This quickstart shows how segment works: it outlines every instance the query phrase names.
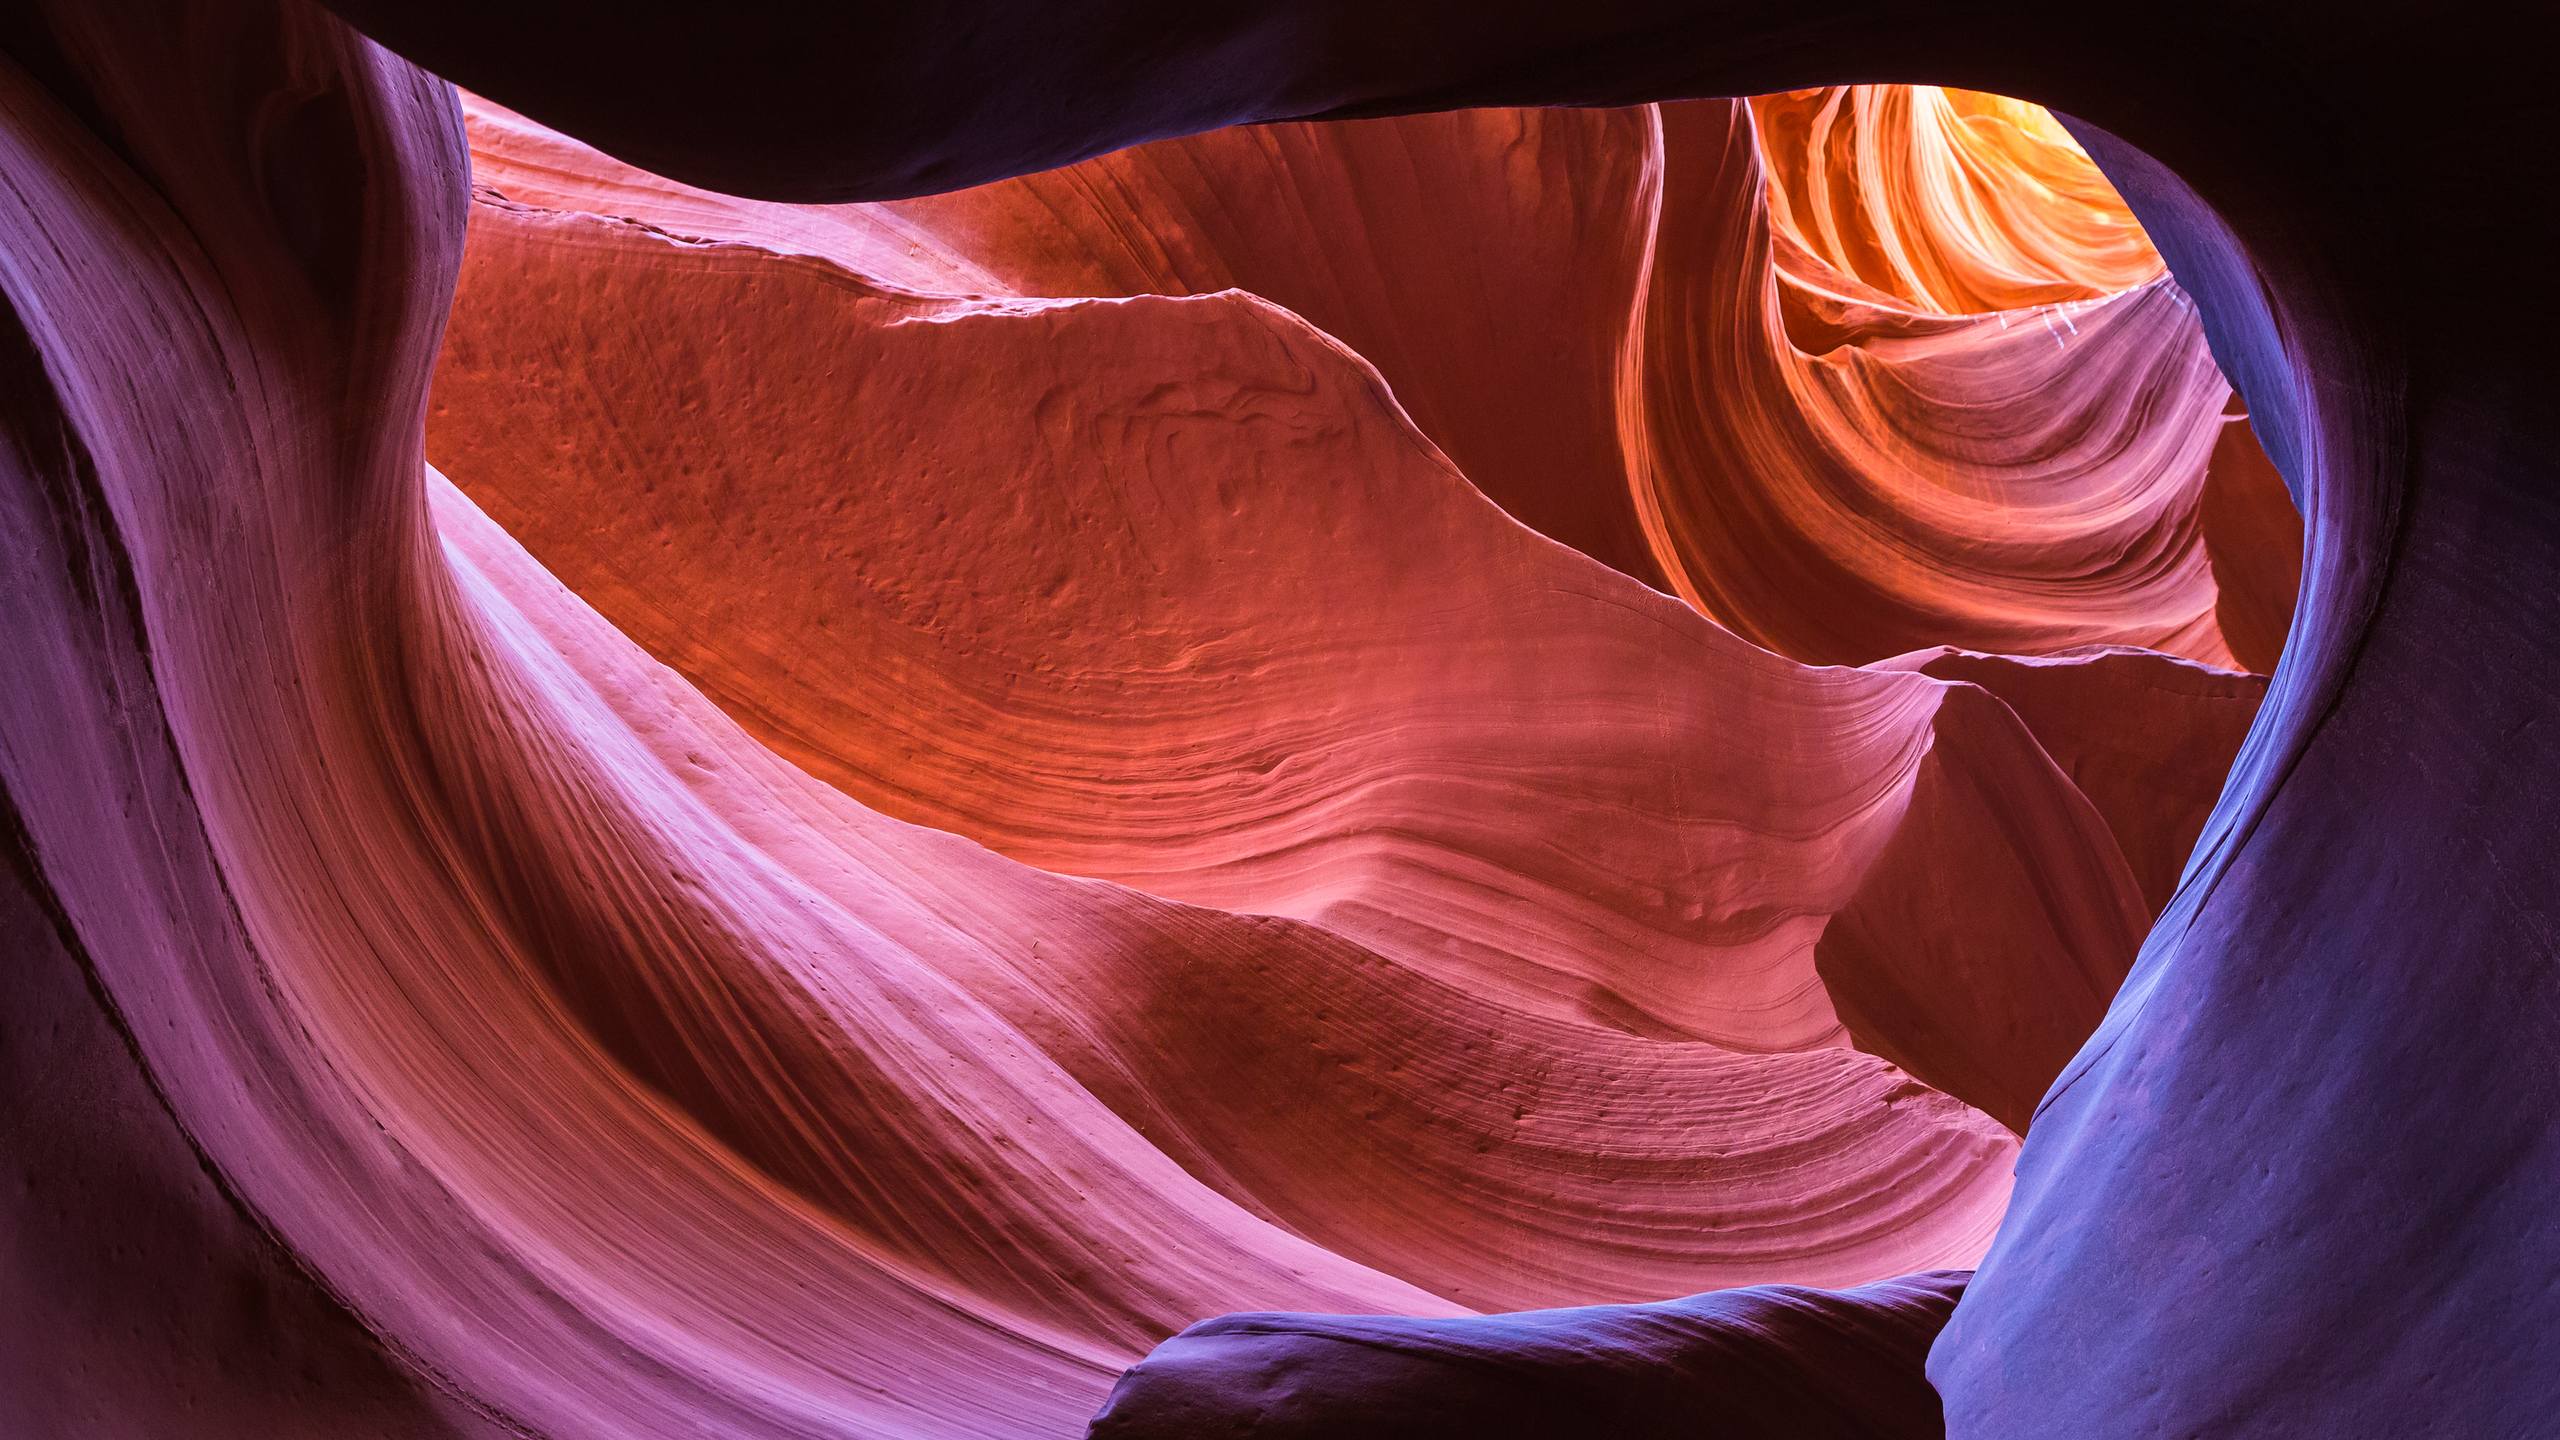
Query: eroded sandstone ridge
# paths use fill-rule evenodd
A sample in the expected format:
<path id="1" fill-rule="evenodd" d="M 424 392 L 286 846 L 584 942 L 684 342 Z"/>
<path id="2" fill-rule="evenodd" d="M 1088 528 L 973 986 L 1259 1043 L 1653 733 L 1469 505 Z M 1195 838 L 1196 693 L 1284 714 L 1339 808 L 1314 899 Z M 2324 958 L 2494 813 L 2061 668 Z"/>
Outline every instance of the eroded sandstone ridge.
<path id="1" fill-rule="evenodd" d="M 2459 125 L 2545 137 L 2523 87 L 2472 83 L 2416 115 L 2236 79 L 2291 17 L 2088 39 L 2021 16 L 1604 3 L 1444 15 L 1444 5 L 660 7 L 607 19 L 570 0 L 342 8 L 454 89 L 303 0 L 53 0 L 0 21 L 0 296 L 9 325 L 0 496 L 17 683 L 0 689 L 11 1258 L 0 1423 L 31 1435 L 1016 1435 L 1111 1434 L 1549 1433 L 1569 1415 L 1640 1433 L 1937 1434 L 1967 1435 L 2521 1433 L 2548 1408 L 2554 1257 L 2537 1219 L 2551 1031 L 2539 596 L 2549 580 L 2535 414 L 2483 331 L 2532 331 L 2548 300 L 2469 304 L 2444 259 L 2500 274 L 2491 192 L 2540 194 L 2533 148 L 2488 187 L 2420 137 Z M 2304 74 L 2426 61 L 2451 35 L 2374 36 L 2327 17 Z M 2080 119 L 1938 89 L 1756 90 L 1920 75 L 2047 99 Z M 2168 60 L 2225 99 L 2187 113 Z"/>

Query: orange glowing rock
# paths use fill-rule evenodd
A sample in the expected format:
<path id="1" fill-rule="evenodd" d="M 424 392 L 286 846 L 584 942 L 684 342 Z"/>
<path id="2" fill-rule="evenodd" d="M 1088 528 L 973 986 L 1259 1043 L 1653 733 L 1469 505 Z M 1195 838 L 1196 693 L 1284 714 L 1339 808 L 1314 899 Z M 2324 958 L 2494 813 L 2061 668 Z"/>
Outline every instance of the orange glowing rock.
<path id="1" fill-rule="evenodd" d="M 2156 281 L 2166 270 L 2127 207 L 2082 149 L 2043 107 L 2004 97 L 1932 86 L 1869 85 L 1795 91 L 1751 100 L 1761 155 L 1770 175 L 1772 228 L 1782 237 L 1782 265 L 1803 286 L 1872 291 L 1894 304 L 1927 313 L 1962 315 L 2100 300 Z"/>
<path id="2" fill-rule="evenodd" d="M 1901 225 L 1916 244 L 1962 218 L 1974 266 L 2013 222 L 2036 248 L 1998 252 L 2013 267 L 2079 265 L 2074 277 L 2020 292 L 2061 297 L 2015 313 L 1949 316 L 1840 277 L 1799 243 L 1786 188 L 1766 184 L 1747 108 L 1719 102 L 1629 111 L 1482 111 L 1390 121 L 1264 126 L 1160 143 L 953 195 L 866 206 L 786 207 L 699 192 L 632 170 L 483 102 L 474 102 L 475 175 L 510 202 L 632 218 L 680 237 L 735 240 L 830 260 L 887 285 L 929 293 L 1054 298 L 1247 289 L 1297 313 L 1375 363 L 1403 408 L 1484 494 L 1535 528 L 1695 604 L 1745 637 L 1805 660 L 1856 664 L 1932 644 L 2035 653 L 2089 644 L 2139 644 L 2230 667 L 2198 511 L 2228 394 L 2185 302 L 2132 231 L 2130 257 L 2115 225 L 2042 232 L 2026 222 L 2058 204 L 2003 190 L 1919 208 Z M 2086 158 L 2031 107 L 1933 91 L 1926 107 L 1970 145 L 1917 148 L 1899 161 L 1906 180 L 1969 155 L 1972 177 L 2010 148 L 2033 154 L 2059 194 L 2118 206 Z M 1908 197 L 1884 187 L 1831 202 L 1873 222 Z M 2290 510 L 2264 465 L 2249 483 L 2252 510 Z M 2290 583 L 2280 558 L 2259 588 Z"/>
<path id="3" fill-rule="evenodd" d="M 6 1055 L 41 1111 L 39 1050 L 99 1113 L 92 1135 L 38 1114 L 29 1151 L 124 1203 L 90 1210 L 23 1183 L 0 1211 L 117 1286 L 31 1279 L 6 1387 L 48 1429 L 145 1434 L 1061 1434 L 1080 1426 L 1131 1363 L 1202 1315 L 1253 1307 L 1439 1318 L 1779 1281 L 1836 1287 L 1976 1260 L 2003 1212 L 2027 1115 L 2108 1004 L 2245 728 L 2260 682 L 2215 663 L 2278 643 L 2284 584 L 2253 552 L 2283 517 L 2222 421 L 2227 395 L 2167 282 L 1997 318 L 1905 302 L 2102 282 L 2125 257 L 2013 193 L 1973 202 L 1934 168 L 2027 145 L 2052 186 L 2085 182 L 2026 112 L 1940 96 L 1909 131 L 1900 182 L 1844 197 L 1812 167 L 1775 226 L 1745 105 L 1508 112 L 1220 133 L 931 200 L 797 209 L 692 191 L 616 165 L 490 106 L 463 117 L 451 91 L 315 10 L 47 7 L 43 68 L 0 67 L 7 548 L 22 680 L 0 697 L 1 933 L 36 973 Z M 1914 1420 L 1921 1355 L 1962 1282 L 1935 1274 L 1846 1300 L 1780 1290 L 1634 1314 L 1749 1372 L 1763 1315 L 1849 1355 L 1886 1336 L 1881 1409 Z M 297 1321 L 310 1351 L 233 1353 L 195 1328 L 216 1302 Z M 128 1212 L 203 1239 L 143 1254 Z"/>
<path id="4" fill-rule="evenodd" d="M 1312 920 L 1418 969 L 1559 1019 L 1766 1050 L 1835 1041 L 1839 1024 L 1811 968 L 1814 943 L 1903 822 L 1914 778 L 2055 796 L 2049 820 L 1988 844 L 1980 799 L 1905 835 L 1949 892 L 2007 895 L 1975 918 L 1902 929 L 1888 966 L 1927 976 L 1963 948 L 1978 974 L 1967 1007 L 2043 1006 L 2054 1035 L 1998 1088 L 2011 1123 L 2093 1021 L 2154 904 L 2102 820 L 1999 705 L 1973 705 L 1921 768 L 1930 699 L 1788 664 L 1505 524 L 1419 440 L 1356 361 L 1344 377 L 1360 403 L 1306 393 L 1325 340 L 1279 312 L 1234 299 L 1069 304 L 911 295 L 845 270 L 860 244 L 693 249 L 661 236 L 494 200 L 482 206 L 439 386 L 434 451 L 548 565 L 782 752 L 869 806 L 972 836 L 1039 867 L 1115 880 L 1193 903 Z M 2185 837 L 2142 849 L 2145 874 L 2174 865 L 2211 792 L 2170 784 Z M 512 122 L 484 176 L 511 177 L 532 132 Z M 559 149 L 546 195 L 575 194 Z M 2015 941 L 1966 943 L 2013 923 Z M 954 494 L 949 475 L 993 477 Z M 2227 725 L 2201 751 L 2239 743 Z"/>
<path id="5" fill-rule="evenodd" d="M 2196 514 L 2228 394 L 2182 294 L 2163 278 L 2105 298 L 1960 317 L 1915 308 L 1863 285 L 1823 287 L 1785 264 L 1761 198 L 1767 192 L 1746 111 L 1735 106 L 1665 106 L 1665 201 L 1626 427 L 1646 533 L 1679 592 L 1737 632 L 1802 659 L 1851 664 L 1933 644 L 2028 654 L 2091 644 L 2134 644 L 2230 666 Z"/>

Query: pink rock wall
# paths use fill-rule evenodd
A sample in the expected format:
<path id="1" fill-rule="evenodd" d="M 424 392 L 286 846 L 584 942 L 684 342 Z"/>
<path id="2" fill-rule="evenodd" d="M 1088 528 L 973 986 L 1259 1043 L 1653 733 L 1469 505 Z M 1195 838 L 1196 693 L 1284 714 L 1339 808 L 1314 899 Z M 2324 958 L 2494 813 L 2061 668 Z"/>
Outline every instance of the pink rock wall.
<path id="1" fill-rule="evenodd" d="M 2190 142 L 2068 71 L 2056 90 L 2212 191 L 2232 230 L 2153 161 L 2081 126 L 2177 276 L 2153 275 L 2086 159 L 2029 109 L 1926 91 L 1292 123 L 1170 140 L 951 195 L 798 207 L 653 178 L 453 90 L 304 4 L 38 8 L 0 30 L 10 631 L 25 681 L 0 699 L 8 846 L 17 1232 L 6 1423 L 32 1434 L 1073 1434 L 1151 1346 L 1220 1311 L 1301 1312 L 1190 1329 L 1121 1385 L 1101 1434 L 1327 1433 L 1408 1413 L 1490 1434 L 1570 1411 L 1670 1433 L 1711 1405 L 1769 1433 L 1934 1433 L 2031 1434 L 2132 1415 L 2148 1427 L 2315 1434 L 2349 1408 L 2494 1432 L 2535 1404 L 2531 1108 L 2479 1100 L 2538 1053 L 2533 972 L 2477 963 L 2425 988 L 2385 962 L 2423 916 L 2455 956 L 2531 939 L 2533 820 L 2499 778 L 2535 755 L 2530 702 L 2433 684 L 2419 637 L 2454 625 L 2533 674 L 2472 583 L 2385 590 L 2382 555 L 2422 576 L 2534 532 L 2469 399 L 2390 409 L 2367 300 L 2360 240 L 2318 262 Z M 884 39 L 963 116 L 941 139 L 743 147 L 717 90 L 633 112 L 613 88 L 683 69 L 640 20 L 547 91 L 400 21 L 383 35 L 493 93 L 701 182 L 831 201 L 943 188 L 1223 119 L 1502 100 L 1642 100 L 1821 79 L 1766 57 L 1683 71 L 1603 34 L 1590 71 L 1478 69 L 1568 22 L 1543 17 L 1406 77 L 1370 51 L 1192 21 L 1102 80 L 1062 41 L 1055 94 L 988 100 L 979 32 Z M 2423 1243 L 2395 1195 L 2468 1239 L 2387 1326 L 2341 1256 Z M 2223 1336 L 2341 1337 L 2321 1385 L 2167 1343 L 2174 1316 L 2203 1313 Z M 2278 468 L 2306 498 L 2310 590 L 2265 723 L 2243 744 L 2294 605 L 2299 536 Z M 2359 1179 L 2340 1131 L 2358 1113 L 2426 1129 Z M 2497 892 L 2456 916 L 2425 856 L 2486 856 Z M 2500 1317 L 2452 1395 L 2430 1376 L 2461 1322 Z M 2389 829 L 2342 799 L 2381 772 L 2415 786 Z M 771 112 L 892 102 L 810 97 L 773 61 Z M 1673 1305 L 1493 1316 L 1745 1286 Z M 2210 332 L 2276 459 L 2247 441 Z M 2523 1049 L 2452 1045 L 2495 1014 Z M 2389 1067 L 2424 1062 L 2450 1092 L 2414 1096 Z M 2475 584 L 2529 595 L 2524 554 Z M 1820 76 L 1872 76 L 1857 43 Z"/>

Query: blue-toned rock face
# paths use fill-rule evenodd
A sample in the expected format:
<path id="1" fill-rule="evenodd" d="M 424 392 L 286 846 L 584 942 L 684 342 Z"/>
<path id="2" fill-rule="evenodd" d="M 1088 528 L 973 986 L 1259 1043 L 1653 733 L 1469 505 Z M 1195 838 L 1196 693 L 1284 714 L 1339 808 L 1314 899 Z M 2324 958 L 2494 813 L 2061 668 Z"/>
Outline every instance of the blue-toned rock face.
<path id="1" fill-rule="evenodd" d="M 1202 1323 L 1169 1340 L 1125 1376 L 1090 1428 L 1095 1440 L 1241 1436 L 1365 1440 L 1369 1437 L 1533 1437 L 1580 1433 L 1669 1437 L 1709 1433 L 1741 1440 L 1882 1440 L 1943 1434 L 1938 1398 L 1921 1373 L 1921 1362 L 1964 1288 L 1964 1272 L 1931 1272 L 1837 1292 L 1778 1287 L 1730 1290 L 1648 1305 L 1604 1306 L 1436 1320 L 1296 1314 L 1240 1314 Z"/>
<path id="2" fill-rule="evenodd" d="M 2476 1437 L 2538 1434 L 2560 1403 L 2555 825 L 2560 425 L 2547 395 L 2554 123 L 2546 54 L 2497 6 L 2369 19 L 2298 1 L 2142 10 L 1698 0 L 657 5 L 27 0 L 0 27 L 0 960 L 0 1437 L 1533 1435 Z"/>

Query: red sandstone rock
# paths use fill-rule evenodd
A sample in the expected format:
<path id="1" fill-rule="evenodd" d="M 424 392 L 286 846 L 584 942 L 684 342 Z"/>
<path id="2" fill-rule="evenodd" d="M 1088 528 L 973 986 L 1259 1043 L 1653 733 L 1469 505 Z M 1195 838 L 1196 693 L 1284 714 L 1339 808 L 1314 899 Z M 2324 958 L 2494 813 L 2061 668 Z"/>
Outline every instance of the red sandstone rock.
<path id="1" fill-rule="evenodd" d="M 2172 288 L 2099 303 L 2065 362 L 1866 290 L 1818 300 L 1769 235 L 1741 108 L 1676 106 L 1657 150 L 1649 113 L 1400 122 L 1187 142 L 938 208 L 796 216 L 568 170 L 551 197 L 484 202 L 431 437 L 511 534 L 422 464 L 427 369 L 461 253 L 465 153 L 450 93 L 308 9 L 239 3 L 13 20 L 0 88 L 0 292 L 13 325 L 0 478 L 24 683 L 0 697 L 10 936 L 37 967 L 24 1053 L 76 1062 L 102 1138 L 78 1155 L 27 1098 L 7 1116 L 45 1176 L 113 1200 L 23 1204 L 30 1230 L 105 1278 L 93 1289 L 45 1280 L 5 1373 L 26 1423 L 110 1433 L 1064 1433 L 1144 1348 L 1212 1310 L 1390 1311 L 1389 1350 L 1437 1335 L 1535 1375 L 1509 1422 L 1585 1393 L 1550 1362 L 1625 1345 L 1629 1428 L 1834 1394 L 1848 1423 L 1928 1433 L 1917 1367 L 1953 1281 L 1860 1296 L 1738 1295 L 1555 1322 L 1464 1313 L 1784 1278 L 1836 1285 L 1972 1257 L 2006 1195 L 2011 1138 L 1942 1089 L 2017 1127 L 2098 1015 L 2197 826 L 2209 845 L 2173 923 L 2195 925 L 2257 803 L 2246 789 L 2208 826 L 2199 803 L 2254 697 L 2247 678 L 2155 656 L 1911 656 L 1858 671 L 1804 666 L 1507 519 L 1461 473 L 1480 461 L 1505 504 L 1639 572 L 1624 537 L 1558 477 L 1634 452 L 1638 514 L 1707 609 L 1803 657 L 1886 655 L 1907 641 L 2145 639 L 2213 659 L 2252 535 L 2282 528 L 2261 484 L 2228 526 L 2195 516 L 2223 400 Z M 1569 338 L 1561 397 L 1465 313 L 1475 284 L 1390 285 L 1458 255 L 1530 272 L 1590 246 L 1652 266 L 1567 277 L 1515 312 Z M 236 1284 L 305 1343 L 225 1352 L 201 1314 L 155 1315 L 117 1229 L 162 1214 L 206 1237 L 176 1299 Z M 1766 461 L 1783 435 L 1860 453 L 1831 473 L 1759 465 L 1766 547 L 1739 557 L 1698 523 L 1717 446 Z M 1922 423 L 2027 388 L 2051 389 L 2020 447 Z M 1321 1361 L 1294 1395 L 1407 1404 L 1439 1382 Z M 1105 300 L 1060 292 L 1121 213 L 1151 217 Z M 1183 169 L 1305 179 L 1299 233 Z M 1034 228 L 1027 204 L 1115 174 L 1146 199 Z M 1743 337 L 1733 413 L 1683 410 L 1717 369 L 1686 338 Z M 1532 223 L 1452 252 L 1443 228 L 1483 197 Z M 1882 543 L 1818 503 L 1827 482 L 1871 484 Z M 1965 487 L 2019 469 L 2066 495 L 2049 513 Z M 2168 974 L 2156 960 L 2082 1071 L 2101 1070 Z M 2122 1169 L 2067 1091 L 2063 1152 Z M 2250 571 L 2250 650 L 2276 636 L 2273 568 Z M 1761 556 L 1864 584 L 1814 593 L 1751 572 Z M 1378 274 L 1309 274 L 1356 227 Z M 2087 427 L 2118 440 L 2105 466 L 2048 463 Z M 1981 1381 L 1959 1401 L 2014 1427 L 2023 1400 Z M 1694 1313 L 1704 1350 L 1627 1340 Z M 575 216 L 599 183 L 635 197 L 630 217 Z M 1402 162 L 1452 181 L 1446 194 L 1386 182 Z M 2021 544 L 1983 558 L 1952 513 Z M 1204 290 L 1250 281 L 1309 313 Z M 1267 1381 L 1267 1354 L 1206 1377 Z"/>
<path id="2" fill-rule="evenodd" d="M 2049 112 L 2024 101 L 1926 85 L 1836 87 L 1757 97 L 1751 103 L 1761 155 L 1772 181 L 1772 222 L 1799 283 L 1875 296 L 1895 306 L 1954 316 L 2098 301 L 2159 279 L 2163 263 L 2103 175 Z"/>
<path id="3" fill-rule="evenodd" d="M 1592 1295 L 1648 1295 L 1776 1272 L 1844 1280 L 1978 1249 L 2004 1192 L 2010 1141 L 1953 1102 L 1916 1103 L 1891 1067 L 1840 1048 L 1754 1056 L 1526 1015 L 1308 925 L 1187 908 L 1111 886 L 1053 877 L 866 811 L 769 754 L 570 596 L 417 461 L 426 362 L 443 296 L 424 284 L 406 312 L 379 308 L 384 278 L 450 274 L 461 195 L 457 130 L 440 94 L 388 62 L 296 24 L 284 31 L 317 68 L 295 83 L 369 115 L 370 213 L 344 229 L 275 227 L 196 125 L 138 130 L 176 199 L 156 200 L 32 92 L 13 96 L 12 310 L 41 342 L 51 384 L 14 415 L 31 514 L 11 543 L 54 598 L 27 639 L 46 680 L 12 696 L 10 793 L 56 906 L 177 1119 L 270 1232 L 426 1385 L 533 1431 L 788 1430 L 810 1415 L 899 1434 L 1072 1427 L 1143 1347 L 1201 1313 L 1247 1304 L 1424 1312 Z M 1351 358 L 1276 312 L 1233 298 L 943 313 L 903 301 L 899 343 L 965 340 L 978 325 L 1040 337 L 1089 385 L 1075 342 L 1179 317 L 1232 318 L 1210 334 L 1335 408 L 1495 545 L 1638 604 L 1622 628 L 1711 631 L 1676 605 L 1511 526 L 1467 494 Z M 1918 676 L 1840 676 L 1829 683 L 1924 718 L 1943 688 Z M 302 517 L 268 548 L 213 546 L 274 514 Z M 130 557 L 130 589 L 93 579 L 98 556 Z M 773 280 L 840 286 L 806 262 Z M 637 239 L 718 271 L 725 257 Z"/>
<path id="4" fill-rule="evenodd" d="M 1856 664 L 1931 644 L 2034 653 L 2093 643 L 2137 644 L 2228 665 L 2213 613 L 2217 594 L 2195 516 L 2227 393 L 2182 295 L 2164 279 L 2098 300 L 1955 318 L 1781 280 L 1747 107 L 1689 105 L 1664 107 L 1665 200 L 1640 335 L 1642 366 L 1626 412 L 1635 488 L 1647 533 L 1681 593 L 1741 635 L 1809 661 Z M 1787 323 L 1790 306 L 1816 318 Z"/>
<path id="5" fill-rule="evenodd" d="M 1769 1051 L 1825 1043 L 1838 1027 L 1810 965 L 1814 941 L 1901 824 L 1941 692 L 1790 664 L 1502 520 L 1409 429 L 1373 376 L 1285 314 L 1235 298 L 1030 307 L 900 296 L 751 248 L 701 252 L 593 221 L 484 204 L 437 391 L 434 449 L 556 573 L 784 753 L 869 806 L 978 838 L 1023 861 L 1236 911 L 1299 916 L 1533 1014 Z M 1999 705 L 1967 708 L 1958 747 L 1937 752 L 1978 790 L 2051 793 L 2052 815 L 2006 840 L 1925 828 L 1912 839 L 1949 893 L 2008 896 L 1978 917 L 1908 933 L 1902 946 L 1926 954 L 1981 926 L 2015 924 L 2040 937 L 1985 971 L 1983 1005 L 2040 1004 L 2041 972 L 2095 975 L 2102 1000 L 2145 920 L 2112 836 Z M 2102 922 L 2044 914 L 2108 895 Z"/>
<path id="6" fill-rule="evenodd" d="M 1696 604 L 1750 638 L 1806 660 L 1857 663 L 1933 643 L 2036 652 L 2090 643 L 2143 644 L 2229 665 L 2216 623 L 2217 589 L 2197 516 L 2225 392 L 2182 297 L 2165 282 L 2102 297 L 2096 286 L 2158 276 L 2119 205 L 2097 233 L 2040 237 L 2039 264 L 2081 254 L 2088 279 L 1995 292 L 2005 298 L 2053 297 L 2019 312 L 1955 317 L 1844 279 L 1802 246 L 1782 187 L 1773 219 L 1743 109 L 1721 103 L 1648 111 L 1485 111 L 1383 122 L 1251 128 L 1162 143 L 955 195 L 868 206 L 795 207 L 717 196 L 646 176 L 483 103 L 474 124 L 478 181 L 514 204 L 632 218 L 670 233 L 826 258 L 884 284 L 927 292 L 1055 298 L 1246 289 L 1291 309 L 1377 364 L 1401 405 L 1480 490 L 1533 527 Z M 2068 140 L 2015 141 L 2019 120 L 1972 96 L 2003 149 L 2029 151 L 2073 198 L 2118 203 Z M 1939 233 L 1945 208 L 1914 203 L 1912 243 Z M 1978 251 L 1999 231 L 1978 221 L 1964 241 Z M 1700 335 L 1740 342 L 1689 351 Z M 1901 189 L 1857 197 L 1890 206 Z"/>

